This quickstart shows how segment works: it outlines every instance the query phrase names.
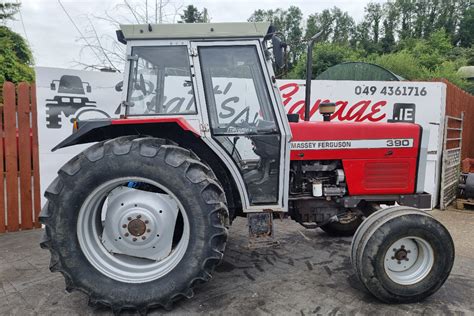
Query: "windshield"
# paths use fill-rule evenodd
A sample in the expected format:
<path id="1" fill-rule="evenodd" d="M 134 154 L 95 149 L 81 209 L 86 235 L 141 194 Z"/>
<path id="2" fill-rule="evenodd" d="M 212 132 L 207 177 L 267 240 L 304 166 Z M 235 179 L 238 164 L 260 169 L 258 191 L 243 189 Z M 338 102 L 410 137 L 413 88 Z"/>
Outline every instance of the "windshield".
<path id="1" fill-rule="evenodd" d="M 186 46 L 148 46 L 144 47 L 133 47 L 127 100 L 129 104 L 127 115 L 182 114 L 192 114 L 196 112 L 193 89 L 191 81 L 189 58 Z"/>

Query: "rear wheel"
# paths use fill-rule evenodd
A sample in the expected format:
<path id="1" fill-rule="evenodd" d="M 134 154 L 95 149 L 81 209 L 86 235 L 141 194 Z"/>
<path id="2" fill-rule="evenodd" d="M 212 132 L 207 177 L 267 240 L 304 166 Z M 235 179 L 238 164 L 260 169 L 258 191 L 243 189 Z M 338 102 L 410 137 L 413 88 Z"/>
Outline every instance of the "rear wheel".
<path id="1" fill-rule="evenodd" d="M 450 273 L 454 260 L 454 246 L 450 234 L 443 225 L 424 212 L 409 207 L 394 207 L 381 210 L 368 217 L 357 231 L 352 244 L 351 260 L 357 275 L 368 291 L 382 301 L 392 303 L 406 303 L 420 301 L 436 292 L 444 283 Z"/>
<path id="2" fill-rule="evenodd" d="M 41 245 L 51 251 L 50 270 L 61 272 L 65 277 L 67 290 L 79 290 L 87 294 L 91 304 L 103 304 L 116 310 L 129 309 L 143 311 L 156 306 L 170 307 L 172 302 L 182 297 L 192 297 L 195 283 L 210 280 L 210 274 L 222 258 L 227 235 L 228 212 L 223 191 L 211 170 L 189 151 L 160 139 L 147 138 L 122 137 L 96 144 L 74 158 L 61 169 L 56 179 L 46 191 L 48 201 L 41 214 L 41 222 L 46 225 L 44 240 Z"/>

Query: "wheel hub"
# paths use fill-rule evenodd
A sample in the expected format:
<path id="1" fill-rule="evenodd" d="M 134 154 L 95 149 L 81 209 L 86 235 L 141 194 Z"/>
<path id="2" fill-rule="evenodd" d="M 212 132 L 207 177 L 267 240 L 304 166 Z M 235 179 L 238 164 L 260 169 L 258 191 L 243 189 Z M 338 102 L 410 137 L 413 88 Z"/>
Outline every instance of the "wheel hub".
<path id="1" fill-rule="evenodd" d="M 395 253 L 393 257 L 390 259 L 395 260 L 397 260 L 397 264 L 401 264 L 401 261 L 409 261 L 408 254 L 411 253 L 411 250 L 406 250 L 404 244 L 403 246 L 402 244 L 400 249 L 393 248 L 394 253 Z"/>
<path id="2" fill-rule="evenodd" d="M 133 235 L 134 236 L 142 236 L 146 231 L 147 227 L 144 221 L 141 220 L 137 218 L 130 221 L 128 225 L 124 224 L 128 229 L 129 233 Z"/>
<path id="3" fill-rule="evenodd" d="M 109 193 L 105 208 L 102 215 L 104 229 L 102 237 L 102 243 L 107 250 L 111 253 L 155 260 L 161 260 L 165 258 L 170 254 L 172 247 L 173 235 L 177 217 L 179 210 L 177 204 L 168 195 L 144 191 L 122 186 L 113 190 Z"/>
<path id="4" fill-rule="evenodd" d="M 391 245 L 391 246 L 386 253 L 384 260 L 384 267 L 386 272 L 390 279 L 399 284 L 408 285 L 416 283 L 422 280 L 430 271 L 434 262 L 433 250 L 427 241 L 418 237 L 407 237 L 400 239 Z"/>

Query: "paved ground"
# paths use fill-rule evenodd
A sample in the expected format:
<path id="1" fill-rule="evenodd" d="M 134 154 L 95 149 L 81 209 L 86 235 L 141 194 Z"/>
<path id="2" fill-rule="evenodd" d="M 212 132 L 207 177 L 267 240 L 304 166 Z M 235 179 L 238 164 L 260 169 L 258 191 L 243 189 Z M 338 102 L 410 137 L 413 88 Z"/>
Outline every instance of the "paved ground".
<path id="1" fill-rule="evenodd" d="M 329 238 L 320 230 L 309 231 L 288 220 L 276 222 L 276 231 L 282 246 L 272 249 L 248 250 L 247 246 L 245 220 L 238 220 L 232 228 L 224 262 L 215 273 L 213 280 L 198 289 L 194 299 L 178 303 L 171 314 L 274 314 L 297 315 L 318 314 L 345 315 L 378 314 L 391 315 L 405 314 L 474 315 L 474 212 L 438 212 L 433 213 L 451 230 L 456 243 L 457 257 L 452 274 L 440 291 L 422 303 L 407 305 L 383 305 L 361 289 L 354 277 L 348 256 L 351 238 Z M 110 314 L 108 310 L 99 310 L 88 307 L 86 297 L 80 293 L 65 293 L 63 277 L 48 271 L 49 252 L 39 249 L 38 242 L 41 230 L 0 235 L 0 315 L 54 314 L 65 315 Z M 165 310 L 155 310 L 152 314 L 162 314 Z"/>

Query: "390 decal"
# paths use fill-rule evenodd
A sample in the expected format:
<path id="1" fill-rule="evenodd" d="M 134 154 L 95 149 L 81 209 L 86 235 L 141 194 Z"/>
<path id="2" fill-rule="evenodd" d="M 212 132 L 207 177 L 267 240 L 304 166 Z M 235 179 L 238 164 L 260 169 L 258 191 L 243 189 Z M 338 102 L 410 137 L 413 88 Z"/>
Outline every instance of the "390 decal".
<path id="1" fill-rule="evenodd" d="M 386 142 L 387 147 L 412 147 L 413 145 L 413 139 L 387 139 Z"/>
<path id="2" fill-rule="evenodd" d="M 377 86 L 356 86 L 354 91 L 356 95 L 374 95 L 378 92 L 379 95 L 390 96 L 394 95 L 397 96 L 427 96 L 427 91 L 425 87 L 411 86 L 383 86 L 379 92 Z"/>

